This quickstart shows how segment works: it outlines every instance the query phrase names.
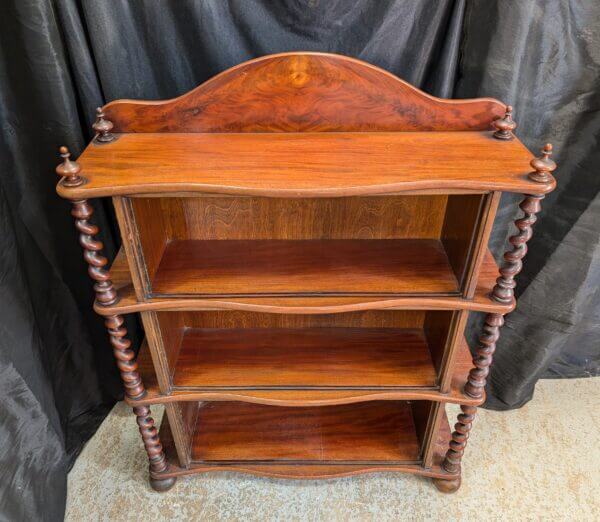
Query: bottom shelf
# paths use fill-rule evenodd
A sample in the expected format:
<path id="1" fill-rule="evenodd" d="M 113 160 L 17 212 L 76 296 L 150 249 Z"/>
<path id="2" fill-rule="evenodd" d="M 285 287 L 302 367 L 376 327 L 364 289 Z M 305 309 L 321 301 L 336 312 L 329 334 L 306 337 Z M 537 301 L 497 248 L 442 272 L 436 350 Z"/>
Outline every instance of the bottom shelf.
<path id="1" fill-rule="evenodd" d="M 381 471 L 395 471 L 420 474 L 431 477 L 447 478 L 451 476 L 439 468 L 451 434 L 444 413 L 434 447 L 433 467 L 426 469 L 421 465 L 421 428 L 415 425 L 414 403 L 399 401 L 374 401 L 358 404 L 307 408 L 276 407 L 240 402 L 200 402 L 191 441 L 191 462 L 188 468 L 179 466 L 167 417 L 163 421 L 160 436 L 171 467 L 161 477 L 175 476 L 214 471 L 235 471 L 260 475 L 290 478 L 325 478 Z"/>
<path id="2" fill-rule="evenodd" d="M 192 444 L 192 461 L 197 462 L 243 461 L 323 463 L 359 461 L 366 462 L 383 461 L 387 462 L 414 463 L 419 462 L 419 447 L 410 404 L 396 401 L 378 402 L 322 407 L 276 407 L 240 402 L 205 402 L 200 405 L 197 424 Z"/>

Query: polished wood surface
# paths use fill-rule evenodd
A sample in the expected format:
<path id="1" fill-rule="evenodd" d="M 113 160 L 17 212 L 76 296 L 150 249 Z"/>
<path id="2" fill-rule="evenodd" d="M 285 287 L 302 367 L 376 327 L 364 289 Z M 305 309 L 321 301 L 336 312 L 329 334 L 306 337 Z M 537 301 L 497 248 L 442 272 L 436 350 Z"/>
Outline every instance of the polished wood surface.
<path id="1" fill-rule="evenodd" d="M 369 403 L 323 407 L 291 408 L 267 406 L 247 403 L 223 402 L 205 402 L 200 407 L 192 453 L 194 461 L 211 462 L 225 461 L 292 462 L 357 462 L 387 461 L 391 462 L 415 462 L 419 460 L 419 449 L 410 404 L 402 402 L 376 402 Z"/>
<path id="2" fill-rule="evenodd" d="M 118 366 L 149 458 L 151 486 L 158 491 L 170 489 L 179 475 L 225 470 L 292 478 L 325 478 L 377 471 L 399 471 L 432 477 L 440 491 L 451 492 L 459 488 L 461 462 L 477 406 L 485 400 L 485 385 L 503 316 L 515 307 L 514 288 L 541 199 L 555 187 L 550 144 L 535 159 L 514 135 L 512 108 L 492 99 L 440 101 L 381 70 L 350 58 L 318 53 L 288 53 L 258 59 L 232 68 L 177 99 L 154 102 L 119 100 L 97 110 L 94 139 L 76 162 L 63 146 L 57 192 L 74 203 L 73 213 L 96 292 L 95 310 L 105 317 Z M 501 192 L 525 193 L 517 234 L 496 282 L 497 268 L 486 247 Z M 87 198 L 112 196 L 125 248 L 109 273 Z M 136 360 L 120 314 L 140 311 L 147 338 Z M 469 311 L 487 312 L 486 323 L 473 359 L 463 337 Z M 166 413 L 159 437 L 148 406 L 164 402 Z M 445 410 L 446 402 L 460 404 L 462 412 L 451 434 Z"/>
<path id="3" fill-rule="evenodd" d="M 137 194 L 195 192 L 280 197 L 332 197 L 385 194 L 428 189 L 442 192 L 449 189 L 484 191 L 506 191 L 533 194 L 545 194 L 554 188 L 555 182 L 551 175 L 545 184 L 528 179 L 532 155 L 518 140 L 504 141 L 495 140 L 490 132 L 404 132 L 400 133 L 295 133 L 273 134 L 123 134 L 115 142 L 100 146 L 90 145 L 78 159 L 85 184 L 67 188 L 62 180 L 56 189 L 62 197 L 72 199 Z"/>
<path id="4" fill-rule="evenodd" d="M 461 337 L 457 347 L 452 369 L 450 385 L 447 393 L 441 393 L 433 388 L 399 388 L 392 390 L 346 389 L 342 388 L 313 390 L 309 389 L 257 389 L 218 390 L 200 389 L 182 389 L 174 388 L 169 395 L 162 394 L 158 386 L 147 343 L 143 344 L 139 353 L 138 362 L 148 394 L 135 403 L 144 404 L 167 403 L 181 401 L 241 401 L 267 405 L 300 407 L 305 406 L 319 406 L 354 403 L 377 400 L 393 400 L 434 401 L 480 405 L 486 397 L 474 399 L 464 395 L 463 391 L 469 372 L 473 366 L 471 354 L 465 339 Z"/>
<path id="5" fill-rule="evenodd" d="M 217 133 L 254 132 L 372 131 L 377 130 L 399 131 L 416 130 L 490 130 L 493 121 L 504 116 L 506 106 L 499 101 L 489 98 L 466 100 L 446 100 L 430 96 L 386 71 L 370 64 L 350 57 L 325 53 L 293 52 L 267 56 L 246 62 L 225 71 L 189 92 L 175 99 L 162 101 L 116 100 L 104 106 L 105 117 L 114 123 L 113 132 L 213 132 Z"/>
<path id="6" fill-rule="evenodd" d="M 395 471 L 448 480 L 454 479 L 460 475 L 446 472 L 441 466 L 450 438 L 450 431 L 445 413 L 442 408 L 442 421 L 438 429 L 432 449 L 433 453 L 431 466 L 424 468 L 420 462 L 412 464 L 391 464 L 384 462 L 371 462 L 366 464 L 337 462 L 329 463 L 318 462 L 307 464 L 300 463 L 276 462 L 258 463 L 253 461 L 225 462 L 192 462 L 189 468 L 183 468 L 178 464 L 172 439 L 168 419 L 163 418 L 160 433 L 170 465 L 168 471 L 165 476 L 174 477 L 218 471 L 232 471 L 257 475 L 293 479 L 322 479 L 357 475 L 366 473 Z"/>
<path id="7" fill-rule="evenodd" d="M 196 295 L 312 295 L 335 294 L 355 295 L 360 294 L 456 294 L 459 289 L 442 244 L 434 240 L 292 240 L 210 240 L 206 241 L 172 241 L 167 247 L 152 284 L 153 296 Z"/>
<path id="8" fill-rule="evenodd" d="M 119 292 L 120 300 L 117 305 L 104 307 L 94 304 L 94 310 L 101 315 L 108 315 L 116 313 L 129 313 L 152 310 L 238 310 L 273 313 L 308 314 L 338 313 L 372 309 L 447 310 L 468 310 L 507 314 L 514 308 L 515 301 L 507 304 L 500 303 L 490 298 L 491 292 L 498 274 L 498 268 L 490 252 L 486 250 L 473 299 L 465 299 L 458 296 L 383 297 L 259 297 L 215 298 L 193 297 L 153 298 L 143 301 L 138 301 L 130 278 L 115 279 L 114 283 Z M 116 272 L 125 274 L 124 264 L 126 260 L 122 254 L 115 259 Z"/>
<path id="9" fill-rule="evenodd" d="M 206 389 L 211 388 L 309 388 L 356 387 L 367 388 L 435 386 L 436 374 L 423 333 L 419 330 L 384 328 L 303 328 L 291 329 L 240 328 L 236 329 L 192 329 L 185 332 L 172 382 L 176 388 Z"/>
<path id="10" fill-rule="evenodd" d="M 130 199 L 135 212 L 141 236 L 165 237 L 167 241 L 180 240 L 224 240 L 273 239 L 286 240 L 325 239 L 441 239 L 446 213 L 447 201 L 456 198 L 481 198 L 481 195 L 459 196 L 435 195 L 406 196 L 400 195 L 391 196 L 324 198 L 276 198 L 239 196 L 197 195 L 193 197 L 136 197 Z M 466 217 L 462 224 L 472 230 L 476 223 L 468 223 Z M 461 205 L 455 205 L 460 212 Z"/>

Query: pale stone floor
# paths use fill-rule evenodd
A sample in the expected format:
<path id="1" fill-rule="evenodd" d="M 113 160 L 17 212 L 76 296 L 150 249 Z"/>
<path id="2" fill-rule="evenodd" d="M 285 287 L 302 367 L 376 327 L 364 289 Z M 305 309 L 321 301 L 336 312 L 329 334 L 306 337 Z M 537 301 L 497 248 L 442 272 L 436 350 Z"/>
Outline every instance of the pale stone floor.
<path id="1" fill-rule="evenodd" d="M 467 521 L 508 521 L 537 520 L 600 521 L 600 378 L 572 380 L 545 380 L 538 383 L 534 400 L 521 409 L 504 413 L 481 410 L 475 423 L 463 463 L 463 485 L 457 493 L 450 495 L 439 494 L 428 479 L 400 474 L 377 474 L 323 481 L 289 481 L 226 473 L 202 475 L 180 480 L 168 493 L 154 493 L 147 483 L 147 461 L 133 416 L 123 403 L 118 404 L 83 451 L 69 476 L 66 521 L 198 520 L 221 521 L 395 521 L 400 520 Z M 154 408 L 155 419 L 162 417 L 162 409 Z M 450 412 L 454 416 L 457 410 L 453 406 Z"/>

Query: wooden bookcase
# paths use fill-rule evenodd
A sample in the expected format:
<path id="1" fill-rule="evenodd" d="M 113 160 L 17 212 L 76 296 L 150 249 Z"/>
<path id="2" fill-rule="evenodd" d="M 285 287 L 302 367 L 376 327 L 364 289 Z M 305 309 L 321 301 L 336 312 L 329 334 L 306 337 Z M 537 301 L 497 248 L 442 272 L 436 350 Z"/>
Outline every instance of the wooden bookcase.
<path id="1" fill-rule="evenodd" d="M 118 100 L 97 111 L 96 136 L 75 163 L 63 146 L 57 193 L 72 201 L 75 221 L 97 295 L 95 310 L 104 317 L 129 402 L 133 408 L 150 462 L 150 481 L 155 490 L 168 490 L 179 476 L 220 469 L 291 478 L 324 478 L 376 471 L 399 471 L 431 477 L 441 491 L 454 491 L 460 486 L 460 462 L 477 408 L 484 400 L 484 386 L 504 315 L 515 307 L 513 291 L 542 198 L 555 187 L 549 144 L 537 159 L 513 136 L 512 109 L 493 99 L 445 100 L 434 98 L 376 67 L 342 56 L 313 53 L 291 53 L 264 57 L 234 67 L 179 98 L 160 102 Z M 523 193 L 522 212 L 500 273 L 486 246 L 500 196 L 503 191 Z M 112 196 L 124 246 L 108 271 L 89 199 Z M 123 314 L 140 313 L 147 338 L 136 359 L 123 324 Z M 485 325 L 473 359 L 463 335 L 469 312 L 486 312 Z M 460 403 L 462 411 L 452 432 L 445 413 L 445 403 Z M 166 414 L 159 432 L 149 412 L 152 404 L 165 404 Z"/>

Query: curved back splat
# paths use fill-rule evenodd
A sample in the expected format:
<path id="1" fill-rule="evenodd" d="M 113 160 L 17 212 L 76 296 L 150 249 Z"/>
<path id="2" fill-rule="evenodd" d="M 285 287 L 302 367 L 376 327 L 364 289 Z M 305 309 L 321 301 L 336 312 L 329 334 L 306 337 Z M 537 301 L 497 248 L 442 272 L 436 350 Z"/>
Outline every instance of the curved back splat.
<path id="1" fill-rule="evenodd" d="M 102 108 L 106 116 L 114 125 L 113 133 L 161 133 L 316 132 L 405 131 L 482 131 L 492 129 L 492 121 L 504 116 L 506 106 L 496 99 L 447 100 L 431 96 L 384 70 L 356 59 L 334 54 L 296 52 L 267 56 L 246 62 L 225 71 L 180 97 L 163 101 L 116 100 Z"/>

